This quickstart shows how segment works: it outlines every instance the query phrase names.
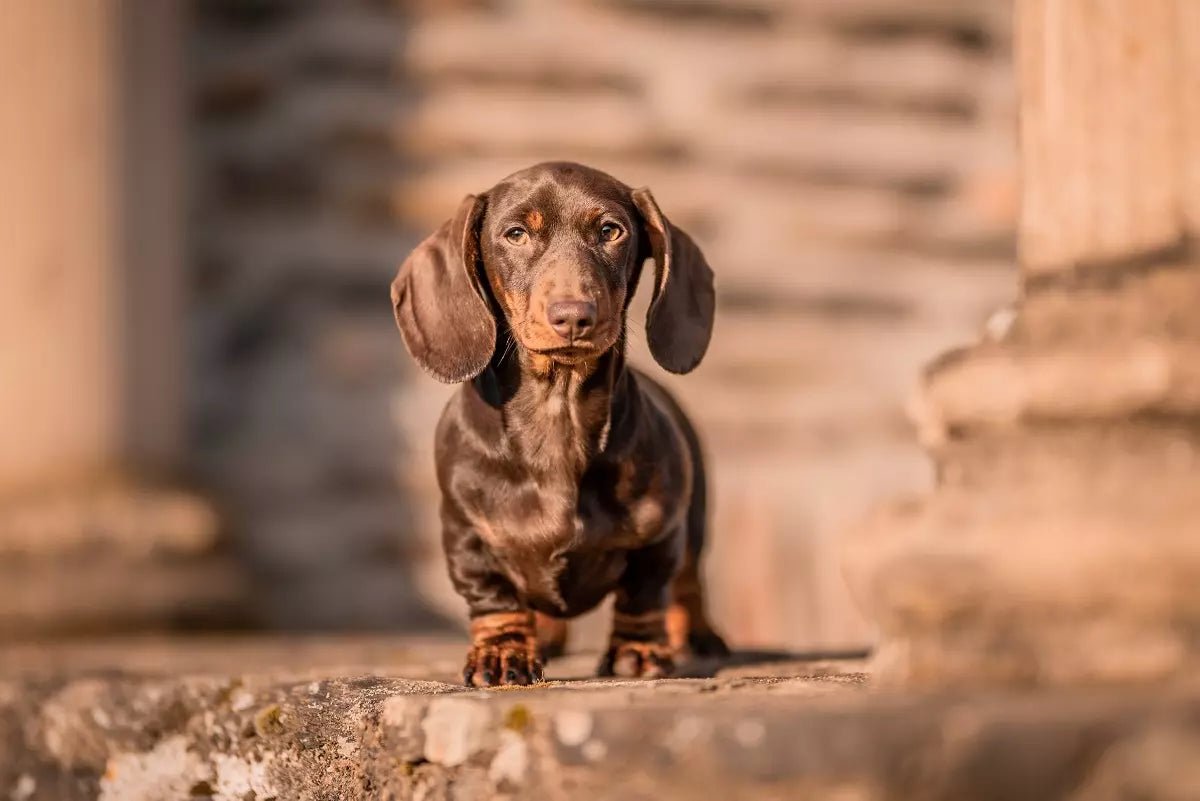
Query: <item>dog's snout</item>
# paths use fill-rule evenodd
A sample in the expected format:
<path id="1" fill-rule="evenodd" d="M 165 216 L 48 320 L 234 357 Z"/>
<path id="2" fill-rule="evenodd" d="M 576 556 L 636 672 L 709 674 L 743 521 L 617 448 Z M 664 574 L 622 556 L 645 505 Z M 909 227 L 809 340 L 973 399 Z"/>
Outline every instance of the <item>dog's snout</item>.
<path id="1" fill-rule="evenodd" d="M 592 330 L 596 323 L 597 311 L 595 303 L 587 301 L 556 301 L 547 306 L 547 317 L 551 328 L 562 337 L 570 341 L 584 336 Z"/>

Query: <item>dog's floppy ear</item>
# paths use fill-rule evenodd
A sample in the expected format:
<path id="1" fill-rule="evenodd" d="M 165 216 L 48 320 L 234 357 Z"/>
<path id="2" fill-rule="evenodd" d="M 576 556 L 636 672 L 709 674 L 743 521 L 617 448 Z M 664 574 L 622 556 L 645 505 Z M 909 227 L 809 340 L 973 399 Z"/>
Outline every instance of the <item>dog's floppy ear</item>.
<path id="1" fill-rule="evenodd" d="M 696 367 L 706 352 L 712 333 L 715 303 L 712 271 L 699 248 L 686 233 L 669 222 L 661 212 L 648 188 L 634 189 L 630 196 L 643 218 L 643 235 L 647 238 L 655 265 L 653 296 L 647 314 L 646 332 L 650 351 L 661 367 L 673 373 L 687 373 Z"/>
<path id="2" fill-rule="evenodd" d="M 454 217 L 416 247 L 401 266 L 391 286 L 394 313 L 406 347 L 421 367 L 443 383 L 455 383 L 473 378 L 486 367 L 494 351 L 496 335 L 496 323 L 477 277 L 476 262 L 479 256 L 478 229 L 485 207 L 484 198 L 468 195 L 461 203 Z"/>

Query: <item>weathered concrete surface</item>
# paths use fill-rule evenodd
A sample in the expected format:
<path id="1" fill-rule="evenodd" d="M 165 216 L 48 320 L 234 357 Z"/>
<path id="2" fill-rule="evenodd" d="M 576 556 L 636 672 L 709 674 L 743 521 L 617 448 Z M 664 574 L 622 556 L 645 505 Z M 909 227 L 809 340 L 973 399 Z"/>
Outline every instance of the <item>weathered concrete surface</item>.
<path id="1" fill-rule="evenodd" d="M 1200 797 L 1200 687 L 1062 691 L 1054 694 L 991 691 L 985 695 L 904 694 L 871 690 L 858 662 L 785 660 L 718 671 L 715 677 L 656 681 L 553 680 L 535 688 L 480 691 L 425 677 L 456 667 L 460 643 L 409 644 L 376 639 L 364 643 L 347 640 L 183 644 L 129 641 L 106 646 L 14 647 L 0 655 L 0 799 L 156 801 L 160 799 L 426 799 L 541 798 L 662 799 L 1074 799 L 1188 799 Z M 316 675 L 364 657 L 381 660 L 373 668 L 338 677 Z M 587 669 L 591 656 L 555 663 L 554 677 Z M 124 652 L 130 669 L 114 670 Z M 399 670 L 422 678 L 391 678 Z"/>

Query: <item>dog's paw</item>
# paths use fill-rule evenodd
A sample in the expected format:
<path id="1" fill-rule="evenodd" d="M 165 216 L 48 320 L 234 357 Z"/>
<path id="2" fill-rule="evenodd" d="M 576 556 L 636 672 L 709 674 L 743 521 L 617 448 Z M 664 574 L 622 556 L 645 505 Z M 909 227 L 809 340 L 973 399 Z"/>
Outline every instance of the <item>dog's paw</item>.
<path id="1" fill-rule="evenodd" d="M 623 677 L 661 678 L 671 675 L 675 668 L 671 646 L 665 642 L 618 640 L 613 640 L 601 661 L 598 670 L 598 675 L 604 677 L 618 676 Z"/>
<path id="2" fill-rule="evenodd" d="M 513 685 L 523 686 L 543 681 L 543 664 L 539 657 L 536 642 L 531 642 L 524 638 L 505 638 L 477 643 L 469 650 L 463 672 L 463 681 L 467 686 L 482 687 Z"/>

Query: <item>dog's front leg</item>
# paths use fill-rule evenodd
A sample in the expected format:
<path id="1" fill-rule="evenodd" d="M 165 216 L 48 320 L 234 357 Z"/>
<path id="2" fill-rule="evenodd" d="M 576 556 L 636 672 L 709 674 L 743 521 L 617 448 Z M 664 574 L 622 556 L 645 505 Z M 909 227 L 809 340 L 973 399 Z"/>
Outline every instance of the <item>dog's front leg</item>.
<path id="1" fill-rule="evenodd" d="M 469 686 L 526 685 L 544 680 L 532 611 L 524 606 L 515 587 L 480 536 L 467 527 L 445 526 L 444 537 L 450 576 L 457 592 L 467 601 L 471 621 L 470 628 L 472 642 L 463 671 L 463 682 Z"/>
<path id="2" fill-rule="evenodd" d="M 670 598 L 670 585 L 682 561 L 683 533 L 676 533 L 658 543 L 630 553 L 616 593 L 609 646 L 598 668 L 599 675 L 656 678 L 670 675 L 674 670 L 672 650 L 667 637 L 666 612 Z"/>

